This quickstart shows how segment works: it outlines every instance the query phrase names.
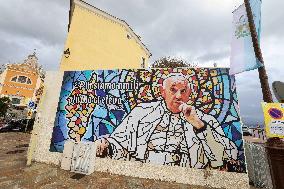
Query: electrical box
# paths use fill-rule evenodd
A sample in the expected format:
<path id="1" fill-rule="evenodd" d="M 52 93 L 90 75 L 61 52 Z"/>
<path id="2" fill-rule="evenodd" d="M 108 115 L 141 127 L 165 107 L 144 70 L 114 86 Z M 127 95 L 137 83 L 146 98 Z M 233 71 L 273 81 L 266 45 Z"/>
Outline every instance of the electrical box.
<path id="1" fill-rule="evenodd" d="M 94 163 L 96 152 L 95 142 L 82 142 L 76 143 L 72 141 L 67 141 L 64 146 L 63 157 L 61 164 L 61 168 L 65 170 L 71 170 L 71 172 L 73 172 L 88 175 L 94 172 Z"/>

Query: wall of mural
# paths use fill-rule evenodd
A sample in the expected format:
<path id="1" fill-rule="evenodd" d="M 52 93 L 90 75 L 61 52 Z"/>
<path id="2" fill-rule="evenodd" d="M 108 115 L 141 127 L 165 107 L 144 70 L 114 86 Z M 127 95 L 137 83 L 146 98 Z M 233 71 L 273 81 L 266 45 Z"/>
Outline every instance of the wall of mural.
<path id="1" fill-rule="evenodd" d="M 96 71 L 67 71 L 64 75 L 57 113 L 50 148 L 51 152 L 63 152 L 65 141 L 72 140 L 76 142 L 85 141 L 98 141 L 97 156 L 123 160 L 137 161 L 162 165 L 172 165 L 202 169 L 206 168 L 237 172 L 245 172 L 245 161 L 237 95 L 234 77 L 228 75 L 228 69 L 220 68 L 177 68 L 171 69 L 104 70 Z"/>

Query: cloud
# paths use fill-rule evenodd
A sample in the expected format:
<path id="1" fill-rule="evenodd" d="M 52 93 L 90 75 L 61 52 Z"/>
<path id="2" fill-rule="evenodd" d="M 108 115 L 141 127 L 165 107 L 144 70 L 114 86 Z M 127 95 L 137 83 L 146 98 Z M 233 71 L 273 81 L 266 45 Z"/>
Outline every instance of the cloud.
<path id="1" fill-rule="evenodd" d="M 232 6 L 230 2 L 213 0 L 206 0 L 202 1 L 192 0 L 182 0 L 178 1 L 164 0 L 148 1 L 144 0 L 130 1 L 125 0 L 119 1 L 109 0 L 107 4 L 102 0 L 95 1 L 89 0 L 88 2 L 93 4 L 98 7 L 108 11 L 112 14 L 126 20 L 138 35 L 141 35 L 143 40 L 153 54 L 152 62 L 159 57 L 171 55 L 175 56 L 182 51 L 192 58 L 196 59 L 201 56 L 206 56 L 205 51 L 212 54 L 212 52 L 221 51 L 225 45 L 228 50 L 230 44 L 231 12 L 226 10 Z"/>
<path id="2" fill-rule="evenodd" d="M 231 52 L 230 51 L 229 49 L 220 49 L 219 51 L 215 51 L 208 53 L 209 52 L 205 53 L 197 58 L 200 62 L 204 62 L 211 61 L 215 59 L 219 60 L 225 58 L 229 56 L 227 55 Z"/>
<path id="3" fill-rule="evenodd" d="M 0 63 L 15 62 L 21 62 L 30 54 L 36 49 L 37 54 L 39 58 L 39 63 L 43 65 L 45 69 L 49 69 L 53 70 L 58 69 L 59 62 L 61 54 L 66 39 L 68 19 L 69 3 L 68 1 L 59 1 L 55 0 L 43 1 L 31 0 L 27 1 L 21 0 L 11 0 L 8 2 L 2 3 L 0 10 L 0 45 L 1 49 L 0 56 Z"/>
<path id="4" fill-rule="evenodd" d="M 284 35 L 283 37 L 284 25 L 282 24 L 283 22 L 283 11 L 281 7 L 284 7 L 284 1 L 262 1 L 262 34 L 266 37 L 282 38 L 283 39 Z"/>
<path id="5" fill-rule="evenodd" d="M 163 56 L 175 56 L 184 58 L 189 62 L 195 62 L 202 66 L 212 66 L 215 61 L 221 67 L 229 67 L 230 46 L 232 27 L 232 12 L 243 0 L 180 0 L 176 1 L 168 0 L 119 0 L 87 0 L 87 2 L 109 13 L 126 21 L 141 38 L 153 55 L 151 62 Z M 47 1 L 29 0 L 10 0 L 0 5 L 0 63 L 15 62 L 20 62 L 36 48 L 39 60 L 45 69 L 52 70 L 58 69 L 67 33 L 69 1 L 65 0 L 51 0 Z M 263 1 L 262 12 L 262 25 L 261 46 L 270 84 L 276 80 L 283 80 L 284 76 L 283 66 L 284 54 L 284 26 L 282 22 L 284 15 L 282 8 L 284 5 L 284 1 Z M 262 97 L 257 70 L 236 75 L 238 94 L 242 117 L 245 122 L 262 122 L 263 118 L 260 104 Z"/>

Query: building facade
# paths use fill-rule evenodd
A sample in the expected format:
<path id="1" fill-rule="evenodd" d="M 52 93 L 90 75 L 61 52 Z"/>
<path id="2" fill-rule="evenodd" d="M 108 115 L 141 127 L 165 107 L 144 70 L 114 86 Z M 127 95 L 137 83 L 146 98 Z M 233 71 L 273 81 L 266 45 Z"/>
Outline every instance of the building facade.
<path id="1" fill-rule="evenodd" d="M 40 95 L 38 95 L 39 91 L 43 88 L 44 74 L 43 70 L 38 64 L 38 59 L 35 54 L 30 55 L 25 59 L 23 63 L 15 64 L 7 64 L 3 66 L 0 76 L 0 97 L 6 96 L 10 98 L 13 105 L 20 106 L 27 106 L 30 101 L 37 103 L 39 101 Z"/>
<path id="2" fill-rule="evenodd" d="M 148 67 L 148 60 L 151 54 L 144 44 L 141 41 L 140 37 L 134 33 L 134 32 L 126 22 L 80 0 L 70 0 L 70 13 L 68 30 L 69 30 L 66 42 L 63 56 L 61 61 L 60 70 L 64 71 L 83 70 L 95 70 L 125 68 L 135 68 Z"/>

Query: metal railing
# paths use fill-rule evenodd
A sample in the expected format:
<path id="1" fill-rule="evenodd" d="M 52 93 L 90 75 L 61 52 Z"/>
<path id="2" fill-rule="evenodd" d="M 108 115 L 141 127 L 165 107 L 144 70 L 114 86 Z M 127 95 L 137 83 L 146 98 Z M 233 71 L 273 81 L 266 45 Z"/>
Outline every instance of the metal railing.
<path id="1" fill-rule="evenodd" d="M 264 128 L 250 128 L 252 132 L 252 136 L 255 138 L 259 138 L 263 140 L 266 140 L 266 134 Z"/>

